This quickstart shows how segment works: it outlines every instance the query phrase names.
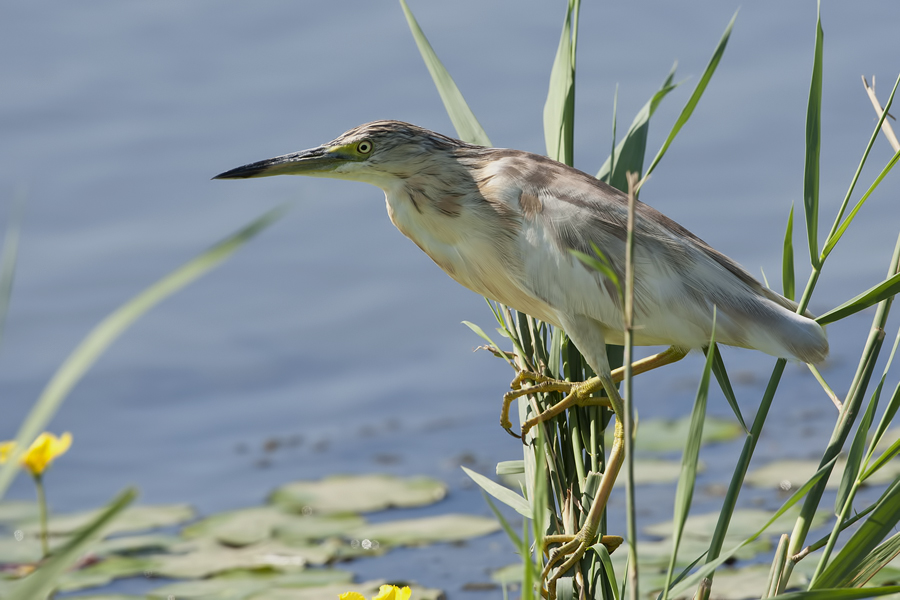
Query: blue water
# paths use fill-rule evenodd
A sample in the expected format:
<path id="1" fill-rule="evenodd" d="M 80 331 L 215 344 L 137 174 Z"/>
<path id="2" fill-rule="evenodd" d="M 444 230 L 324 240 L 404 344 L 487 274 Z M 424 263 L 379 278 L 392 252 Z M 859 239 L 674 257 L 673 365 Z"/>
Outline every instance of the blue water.
<path id="1" fill-rule="evenodd" d="M 491 330 L 493 320 L 482 299 L 457 285 L 389 224 L 380 190 L 360 184 L 284 177 L 241 182 L 209 181 L 213 175 L 241 164 L 317 145 L 362 122 L 391 117 L 454 134 L 396 2 L 219 2 L 206 0 L 129 3 L 99 1 L 7 3 L 0 12 L 0 197 L 5 208 L 18 187 L 26 186 L 28 202 L 14 294 L 0 357 L 0 439 L 9 439 L 55 369 L 97 321 L 155 280 L 274 205 L 289 202 L 295 209 L 221 268 L 158 307 L 124 335 L 73 392 L 49 428 L 74 433 L 74 447 L 47 478 L 55 510 L 97 507 L 126 485 L 138 485 L 144 502 L 190 502 L 203 513 L 260 503 L 271 488 L 290 480 L 347 472 L 429 474 L 447 481 L 452 495 L 440 509 L 489 514 L 457 466 L 466 460 L 488 474 L 497 461 L 520 457 L 519 444 L 497 428 L 499 399 L 512 374 L 502 362 L 471 350 L 482 342 L 459 322 L 470 319 Z M 805 105 L 812 62 L 815 2 L 744 4 L 717 74 L 693 116 L 642 193 L 643 198 L 780 289 L 781 240 L 791 202 L 797 206 L 798 286 L 808 274 L 801 214 Z M 621 133 L 678 59 L 682 86 L 661 104 L 651 127 L 649 153 L 659 148 L 738 4 L 708 1 L 685 6 L 584 3 L 578 59 L 576 166 L 594 173 L 609 151 L 613 96 L 617 83 Z M 412 9 L 495 144 L 543 153 L 541 111 L 562 20 L 563 3 L 466 0 L 440 3 L 411 1 Z M 876 122 L 858 77 L 875 74 L 883 100 L 900 70 L 899 4 L 887 1 L 860 3 L 824 2 L 825 59 L 820 237 L 824 237 Z M 830 259 L 810 307 L 821 313 L 883 279 L 900 222 L 898 174 L 892 173 Z M 500 534 L 465 546 L 403 553 L 352 566 L 362 575 L 413 578 L 462 598 L 500 596 L 459 591 L 464 582 L 486 580 L 485 569 L 515 559 Z M 820 445 L 783 442 L 800 421 L 811 440 L 828 439 L 835 413 L 805 368 L 791 367 L 775 406 L 757 464 L 780 455 L 809 456 Z M 640 379 L 637 388 L 640 416 L 679 416 L 689 411 L 700 367 L 697 357 Z M 825 374 L 839 393 L 845 390 L 868 329 L 870 312 L 829 328 L 832 352 Z M 773 360 L 756 353 L 734 350 L 725 360 L 748 381 L 737 389 L 751 415 Z M 708 457 L 707 484 L 727 477 L 740 445 Z M 880 138 L 859 184 L 864 190 L 892 154 Z M 648 503 L 646 522 L 667 518 L 672 509 Z M 20 477 L 8 496 L 31 498 L 30 483 Z M 710 412 L 729 416 L 727 404 L 716 394 Z M 272 453 L 262 448 L 272 438 L 285 442 Z"/>

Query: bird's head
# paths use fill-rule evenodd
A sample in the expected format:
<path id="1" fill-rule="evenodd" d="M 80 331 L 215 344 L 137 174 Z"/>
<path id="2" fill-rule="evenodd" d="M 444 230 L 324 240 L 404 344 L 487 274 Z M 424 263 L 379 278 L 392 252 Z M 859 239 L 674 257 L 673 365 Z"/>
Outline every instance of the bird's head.
<path id="1" fill-rule="evenodd" d="M 232 179 L 287 175 L 300 175 L 362 181 L 387 189 L 417 173 L 429 171 L 451 162 L 454 151 L 459 148 L 473 148 L 467 144 L 413 125 L 397 121 L 375 121 L 352 129 L 332 141 L 318 147 L 248 164 L 217 175 L 214 179 Z"/>

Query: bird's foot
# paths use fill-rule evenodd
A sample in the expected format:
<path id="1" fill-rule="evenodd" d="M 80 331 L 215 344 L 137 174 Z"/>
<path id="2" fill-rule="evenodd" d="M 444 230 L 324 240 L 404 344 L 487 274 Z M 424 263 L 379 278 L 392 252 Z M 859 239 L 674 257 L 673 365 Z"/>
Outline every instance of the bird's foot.
<path id="1" fill-rule="evenodd" d="M 511 435 L 518 438 L 524 436 L 532 427 L 555 416 L 573 405 L 601 405 L 608 406 L 609 404 L 601 398 L 593 397 L 592 394 L 603 389 L 600 381 L 596 377 L 583 382 L 573 382 L 558 380 L 539 374 L 521 370 L 510 385 L 512 391 L 508 392 L 504 395 L 503 404 L 501 412 L 501 426 Z M 523 424 L 521 436 L 513 432 L 509 414 L 512 402 L 520 397 L 531 394 L 558 392 L 566 394 L 562 401 Z"/>
<path id="2" fill-rule="evenodd" d="M 543 541 L 545 553 L 548 553 L 548 560 L 541 574 L 541 580 L 546 582 L 546 590 L 542 590 L 542 595 L 552 600 L 556 597 L 556 581 L 576 564 L 584 555 L 588 549 L 596 543 L 604 545 L 611 554 L 625 541 L 619 536 L 603 535 L 597 540 L 595 531 L 591 531 L 588 524 L 585 527 L 575 535 L 547 535 Z M 552 544 L 563 544 L 549 551 L 548 546 Z"/>
<path id="3" fill-rule="evenodd" d="M 527 432 L 536 425 L 552 418 L 572 406 L 598 406 L 611 407 L 608 398 L 596 395 L 604 389 L 599 378 L 593 377 L 583 382 L 573 382 L 554 379 L 540 374 L 521 370 L 510 385 L 512 391 L 505 393 L 501 413 L 501 426 L 514 437 L 524 437 Z M 509 415 L 511 405 L 514 400 L 525 395 L 550 392 L 558 392 L 566 394 L 563 400 L 523 424 L 521 435 L 513 433 Z M 660 353 L 632 363 L 632 374 L 636 375 L 679 360 L 685 356 L 687 352 L 681 348 L 672 347 Z M 624 377 L 625 369 L 621 366 L 610 373 L 612 383 L 619 383 Z"/>

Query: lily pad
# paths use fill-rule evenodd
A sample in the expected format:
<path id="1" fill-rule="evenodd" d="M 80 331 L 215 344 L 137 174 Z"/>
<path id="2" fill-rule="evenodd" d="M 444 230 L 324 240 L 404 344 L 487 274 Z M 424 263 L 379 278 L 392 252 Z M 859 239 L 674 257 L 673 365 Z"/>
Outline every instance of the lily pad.
<path id="1" fill-rule="evenodd" d="M 690 415 L 675 420 L 657 419 L 639 420 L 634 440 L 636 452 L 670 452 L 683 450 L 689 432 L 690 422 Z M 731 420 L 715 417 L 707 417 L 704 422 L 702 444 L 706 444 L 734 440 L 745 433 L 739 424 Z M 608 428 L 606 435 L 607 448 L 612 446 L 612 428 Z"/>
<path id="2" fill-rule="evenodd" d="M 681 461 L 646 458 L 636 458 L 634 462 L 634 471 L 635 485 L 642 485 L 662 483 L 669 483 L 677 481 L 681 473 Z M 698 466 L 698 472 L 702 472 L 706 467 L 701 462 Z"/>
<path id="3" fill-rule="evenodd" d="M 638 551 L 638 560 L 641 568 L 660 568 L 664 569 L 668 567 L 673 545 L 671 537 L 660 540 L 639 540 L 637 545 Z M 705 538 L 690 536 L 682 536 L 676 566 L 685 567 L 709 550 L 709 538 Z M 735 555 L 736 559 L 749 560 L 772 549 L 772 544 L 768 538 L 762 537 L 744 546 Z M 621 568 L 624 569 L 627 552 L 615 552 L 612 556 L 615 565 L 621 559 Z"/>
<path id="4" fill-rule="evenodd" d="M 175 525 L 194 518 L 195 512 L 189 505 L 183 504 L 157 505 L 135 506 L 127 508 L 114 520 L 106 531 L 106 535 L 142 531 Z M 51 517 L 48 522 L 48 529 L 51 535 L 64 535 L 73 533 L 95 519 L 101 510 L 93 510 L 79 513 Z M 27 533 L 33 533 L 39 530 L 39 524 L 34 521 L 20 526 Z"/>
<path id="5" fill-rule="evenodd" d="M 765 593 L 770 566 L 757 564 L 734 568 L 721 568 L 717 570 L 713 581 L 710 599 L 715 600 L 743 600 L 751 598 L 759 598 Z M 655 589 L 650 587 L 647 591 L 652 591 L 654 597 L 661 591 L 662 585 L 658 585 Z M 645 588 L 641 587 L 642 593 Z"/>
<path id="6" fill-rule="evenodd" d="M 272 540 L 253 545 L 236 548 L 225 547 L 212 540 L 201 538 L 176 546 L 173 550 L 182 554 L 167 554 L 155 556 L 156 567 L 152 575 L 180 579 L 192 579 L 205 577 L 235 569 L 264 570 L 284 572 L 295 572 L 303 570 L 306 565 L 324 565 L 337 555 L 336 547 L 326 544 L 311 546 L 291 546 Z"/>
<path id="7" fill-rule="evenodd" d="M 258 594 L 274 589 L 286 588 L 295 590 L 304 587 L 319 587 L 332 584 L 348 585 L 353 580 L 353 574 L 347 571 L 332 569 L 313 569 L 291 574 L 277 574 L 267 573 L 259 575 L 244 572 L 197 581 L 181 582 L 167 585 L 149 592 L 147 598 L 166 600 L 173 597 L 188 600 L 195 598 L 206 600 L 242 600 L 253 597 L 257 598 Z"/>
<path id="8" fill-rule="evenodd" d="M 376 541 L 381 545 L 419 545 L 438 542 L 448 542 L 459 541 L 492 533 L 501 528 L 496 519 L 462 514 L 448 514 L 437 516 L 393 521 L 367 525 L 355 530 L 350 534 L 357 538 Z"/>
<path id="9" fill-rule="evenodd" d="M 524 567 L 522 563 L 515 563 L 498 569 L 491 572 L 491 580 L 502 585 L 508 586 L 512 584 L 521 584 L 524 577 Z"/>
<path id="10" fill-rule="evenodd" d="M 771 517 L 774 511 L 755 509 L 740 509 L 735 511 L 727 532 L 726 538 L 735 542 L 742 541 L 757 532 Z M 698 537 L 708 541 L 713 535 L 719 516 L 718 511 L 704 514 L 689 516 L 684 526 L 684 536 Z M 784 514 L 769 527 L 764 535 L 773 535 L 791 530 L 799 513 L 799 509 L 795 507 Z M 671 534 L 674 523 L 670 520 L 645 527 L 644 532 L 650 536 L 667 537 Z M 811 527 L 814 529 L 827 523 L 831 514 L 827 511 L 820 511 L 815 514 Z"/>
<path id="11" fill-rule="evenodd" d="M 214 515 L 187 526 L 182 531 L 182 535 L 187 538 L 211 537 L 225 544 L 233 546 L 244 546 L 260 542 L 271 537 L 273 529 L 277 524 L 287 520 L 289 516 L 284 512 L 275 507 L 265 506 L 225 512 Z"/>
<path id="12" fill-rule="evenodd" d="M 183 542 L 181 538 L 175 535 L 153 534 L 123 536 L 105 539 L 95 544 L 91 549 L 91 554 L 102 556 L 114 554 L 128 554 L 153 551 L 165 551 L 174 546 Z"/>
<path id="13" fill-rule="evenodd" d="M 97 595 L 91 595 L 71 597 L 71 600 L 146 600 L 146 596 L 123 595 L 119 594 L 101 594 Z"/>
<path id="14" fill-rule="evenodd" d="M 279 525 L 274 531 L 276 539 L 292 543 L 320 540 L 333 537 L 342 537 L 347 538 L 352 537 L 352 532 L 367 524 L 366 519 L 356 515 L 326 516 L 309 515 L 311 516 L 300 516 Z"/>
<path id="15" fill-rule="evenodd" d="M 781 489 L 786 491 L 795 490 L 801 486 L 816 473 L 819 467 L 819 460 L 812 460 L 788 459 L 773 462 L 748 472 L 745 480 L 749 485 Z M 868 485 L 885 485 L 893 481 L 900 473 L 900 461 L 890 461 L 864 481 Z M 846 459 L 841 457 L 836 462 L 826 487 L 830 489 L 838 489 L 846 464 Z"/>
<path id="16" fill-rule="evenodd" d="M 295 512 L 328 514 L 352 512 L 370 512 L 395 507 L 412 507 L 428 505 L 443 499 L 448 491 L 442 482 L 426 477 L 400 478 L 388 475 L 362 475 L 358 476 L 335 476 L 316 481 L 301 481 L 290 483 L 277 489 L 269 498 L 270 502 Z"/>
<path id="17" fill-rule="evenodd" d="M 21 540 L 17 540 L 13 535 L 5 535 L 0 538 L 0 564 L 15 564 L 34 563 L 41 559 L 43 555 L 39 538 L 33 536 L 29 536 L 25 537 Z M 58 540 L 54 540 L 50 544 L 52 549 L 64 542 Z"/>
<path id="18" fill-rule="evenodd" d="M 209 517 L 184 528 L 183 535 L 189 538 L 209 536 L 226 545 L 238 547 L 257 543 L 273 537 L 294 542 L 319 540 L 341 535 L 350 530 L 362 526 L 366 522 L 364 518 L 354 515 L 336 515 L 332 516 L 306 515 L 287 512 L 276 506 L 264 506 L 226 512 Z"/>
<path id="19" fill-rule="evenodd" d="M 87 567 L 66 572 L 59 579 L 58 586 L 61 591 L 70 591 L 104 586 L 119 578 L 132 577 L 154 572 L 158 567 L 157 561 L 151 557 L 130 557 L 112 556 Z"/>
<path id="20" fill-rule="evenodd" d="M 16 501 L 0 502 L 0 523 L 7 524 L 13 524 L 33 521 L 39 519 L 39 510 L 36 502 Z"/>

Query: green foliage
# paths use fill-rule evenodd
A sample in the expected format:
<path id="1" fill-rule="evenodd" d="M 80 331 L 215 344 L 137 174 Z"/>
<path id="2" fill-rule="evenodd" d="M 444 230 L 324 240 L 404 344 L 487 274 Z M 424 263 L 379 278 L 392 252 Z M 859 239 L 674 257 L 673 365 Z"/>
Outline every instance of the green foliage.
<path id="1" fill-rule="evenodd" d="M 731 558 L 742 556 L 768 527 L 784 528 L 794 520 L 793 534 L 783 537 L 771 568 L 759 568 L 760 595 L 805 598 L 853 598 L 890 593 L 894 588 L 833 589 L 861 585 L 876 575 L 900 549 L 899 536 L 885 538 L 900 519 L 896 473 L 887 467 L 900 451 L 900 440 L 882 441 L 900 405 L 900 385 L 893 394 L 872 436 L 884 376 L 867 404 L 864 400 L 882 344 L 882 334 L 892 299 L 900 289 L 898 248 L 884 281 L 817 318 L 820 324 L 832 323 L 876 305 L 870 336 L 830 440 L 820 459 L 804 467 L 811 476 L 761 528 L 742 530 L 738 499 L 787 363 L 778 359 L 749 428 L 746 424 L 717 347 L 708 353 L 690 426 L 680 437 L 688 440 L 676 498 L 676 520 L 673 538 L 668 541 L 665 577 L 642 583 L 671 597 L 690 595 L 695 587 L 699 598 L 707 598 L 717 569 Z M 532 509 L 536 536 L 577 529 L 584 516 L 569 501 L 587 494 L 603 465 L 603 433 L 609 415 L 601 408 L 574 408 L 537 428 L 537 437 L 528 437 L 523 465 L 504 465 L 503 471 L 525 472 L 524 498 L 477 474 L 469 473 L 487 492 L 523 513 Z M 807 307 L 827 258 L 863 206 L 900 159 L 900 148 L 845 217 L 851 196 L 895 94 L 896 84 L 871 137 L 820 253 L 818 238 L 824 36 L 820 13 L 815 28 L 812 75 L 806 114 L 806 146 L 803 182 L 804 213 L 812 272 L 798 303 L 800 313 Z M 717 380 L 736 416 L 738 433 L 747 434 L 719 514 L 713 515 L 706 535 L 706 551 L 689 548 L 696 558 L 685 562 L 678 557 L 678 547 L 696 538 L 683 536 L 698 466 L 697 453 L 710 371 Z M 512 344 L 512 352 L 500 349 L 477 325 L 465 323 L 490 344 L 489 349 L 518 369 L 576 381 L 593 375 L 564 333 L 504 306 L 488 302 L 499 325 L 498 332 Z M 550 77 L 550 88 L 544 110 L 544 127 L 548 155 L 571 165 L 574 130 L 575 59 L 579 2 L 568 1 L 563 28 Z M 638 114 L 624 139 L 616 143 L 614 119 L 612 151 L 597 176 L 624 191 L 628 172 L 642 173 L 649 120 L 661 100 L 674 88 L 674 70 Z M 616 577 L 615 557 L 597 547 L 578 566 L 588 597 L 618 598 L 630 584 Z M 731 19 L 702 77 L 640 183 L 653 171 L 695 109 L 723 55 L 735 19 Z M 823 516 L 819 506 L 829 478 L 839 487 L 833 533 L 802 551 L 808 533 Z M 782 283 L 785 296 L 793 299 L 796 292 L 793 240 L 793 211 L 791 207 L 782 248 Z M 794 568 L 807 554 L 826 547 L 812 578 L 811 591 L 786 593 Z M 864 481 L 875 482 L 874 475 L 893 482 L 878 503 L 850 510 L 857 490 Z M 561 399 L 552 391 L 518 400 L 522 422 Z M 576 254 L 578 259 L 606 276 L 626 293 L 598 247 L 592 255 Z M 540 584 L 537 571 L 527 560 L 524 597 L 532 597 Z M 862 524 L 835 558 L 829 555 L 841 531 Z M 561 578 L 556 597 L 575 597 L 572 578 Z M 863 415 L 846 457 L 839 457 L 859 414 Z M 636 449 L 659 436 L 648 435 L 646 422 L 638 431 Z M 656 546 L 644 542 L 637 561 L 643 565 Z M 726 573 L 725 588 L 745 589 L 746 584 Z M 838 401 L 818 369 L 811 368 L 825 391 Z M 523 556 L 532 556 L 520 538 L 511 535 Z M 449 76 L 433 77 L 440 90 Z M 437 60 L 422 50 L 427 64 Z M 688 566 L 675 578 L 675 566 Z M 416 38 L 422 37 L 417 25 L 412 30 Z"/>
<path id="2" fill-rule="evenodd" d="M 375 556 L 397 547 L 464 541 L 497 531 L 501 527 L 495 519 L 475 515 L 453 514 L 411 518 L 395 518 L 372 523 L 356 511 L 432 505 L 445 497 L 444 485 L 429 479 L 363 475 L 291 483 L 275 490 L 268 505 L 225 512 L 196 521 L 194 512 L 184 505 L 126 506 L 135 495 L 131 490 L 107 509 L 59 516 L 51 521 L 54 557 L 33 574 L 13 584 L 12 589 L 26 590 L 14 598 L 35 600 L 51 589 L 66 591 L 96 588 L 117 579 L 141 576 L 190 580 L 152 590 L 147 597 L 216 597 L 230 590 L 238 597 L 255 598 L 275 597 L 301 588 L 326 595 L 337 582 L 350 590 L 351 572 L 323 567 L 339 560 Z M 0 503 L 0 521 L 4 528 L 22 532 L 23 541 L 0 540 L 0 564 L 25 564 L 41 558 L 35 536 L 37 516 L 34 503 Z M 329 498 L 349 491 L 349 495 L 363 500 L 347 500 L 338 515 L 323 508 Z M 72 565 L 88 548 L 92 558 L 72 570 Z M 171 531 L 187 522 L 191 523 L 174 533 L 153 533 L 161 527 Z M 439 591 L 431 589 L 425 597 L 437 597 Z M 5 597 L 2 587 L 4 580 L 0 577 L 0 596 Z M 307 498 L 310 504 L 296 504 Z"/>

